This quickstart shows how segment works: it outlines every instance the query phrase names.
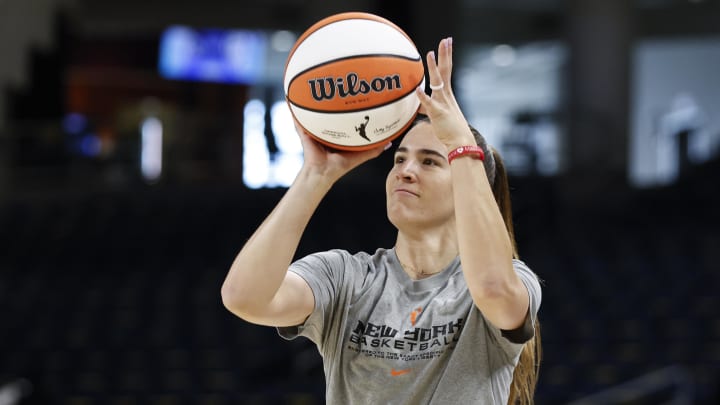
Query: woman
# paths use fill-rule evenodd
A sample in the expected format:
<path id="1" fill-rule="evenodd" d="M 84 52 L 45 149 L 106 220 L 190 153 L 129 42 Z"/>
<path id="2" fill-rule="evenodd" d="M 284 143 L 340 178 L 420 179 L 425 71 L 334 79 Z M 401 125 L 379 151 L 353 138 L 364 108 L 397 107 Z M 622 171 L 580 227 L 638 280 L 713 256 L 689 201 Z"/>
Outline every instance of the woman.
<path id="1" fill-rule="evenodd" d="M 335 250 L 313 254 L 291 263 L 302 234 L 315 209 L 335 181 L 360 164 L 379 155 L 383 148 L 351 153 L 330 152 L 301 132 L 305 162 L 293 185 L 239 253 L 230 270 L 221 291 L 227 309 L 249 322 L 278 327 L 282 336 L 290 339 L 303 334 L 316 344 L 324 360 L 327 403 L 340 404 L 442 404 L 479 403 L 484 404 L 531 403 L 540 359 L 536 318 L 541 295 L 537 278 L 516 256 L 511 219 L 507 181 L 501 159 L 467 123 L 450 88 L 452 64 L 452 38 L 440 41 L 437 60 L 433 51 L 426 56 L 432 95 L 416 90 L 426 117 L 410 129 L 395 152 L 394 164 L 386 179 L 387 215 L 398 231 L 394 249 L 378 249 L 373 255 Z"/>

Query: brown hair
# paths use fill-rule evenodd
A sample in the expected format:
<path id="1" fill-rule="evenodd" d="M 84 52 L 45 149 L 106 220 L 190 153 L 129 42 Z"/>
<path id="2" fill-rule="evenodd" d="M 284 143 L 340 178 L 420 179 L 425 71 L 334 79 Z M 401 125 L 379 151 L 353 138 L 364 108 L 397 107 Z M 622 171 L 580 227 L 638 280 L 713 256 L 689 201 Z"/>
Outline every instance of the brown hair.
<path id="1" fill-rule="evenodd" d="M 540 363 L 542 355 L 540 327 L 536 320 L 534 327 L 534 337 L 525 343 L 513 375 L 508 402 L 509 405 L 522 404 L 534 404 L 534 394 L 537 383 Z M 508 177 L 502 158 L 496 150 L 488 145 L 484 138 L 472 125 L 470 128 L 478 145 L 482 148 L 485 153 L 484 165 L 492 190 L 494 197 L 502 215 L 512 246 L 513 258 L 519 258 L 516 245 L 512 215 L 512 210 Z"/>

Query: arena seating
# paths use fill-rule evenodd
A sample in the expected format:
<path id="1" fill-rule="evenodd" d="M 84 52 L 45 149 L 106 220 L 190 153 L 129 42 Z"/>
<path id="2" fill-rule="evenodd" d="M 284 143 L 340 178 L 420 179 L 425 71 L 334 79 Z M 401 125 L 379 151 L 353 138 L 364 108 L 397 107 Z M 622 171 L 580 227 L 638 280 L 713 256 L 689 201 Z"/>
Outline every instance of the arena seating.
<path id="1" fill-rule="evenodd" d="M 33 386 L 22 403 L 93 404 L 322 404 L 324 387 L 321 359 L 308 340 L 283 341 L 273 329 L 248 324 L 223 309 L 219 288 L 236 252 L 282 194 L 282 190 L 251 191 L 227 187 L 196 189 L 147 188 L 128 192 L 87 192 L 58 195 L 7 198 L 0 208 L 0 323 L 0 388 L 25 380 Z M 555 404 L 578 400 L 671 365 L 687 372 L 695 403 L 713 403 L 719 398 L 720 334 L 718 251 L 720 243 L 718 164 L 714 163 L 673 187 L 629 192 L 621 211 L 581 206 L 571 213 L 555 200 L 557 193 L 539 192 L 559 187 L 552 179 L 513 179 L 517 230 L 521 256 L 543 280 L 544 293 L 541 311 L 544 357 L 537 397 L 538 404 Z M 340 246 L 352 251 L 393 245 L 394 231 L 384 218 L 383 187 L 363 190 L 338 184 L 315 216 L 297 254 Z M 343 215 L 339 207 L 352 207 L 352 215 Z M 377 218 L 378 225 L 368 226 L 368 218 Z"/>

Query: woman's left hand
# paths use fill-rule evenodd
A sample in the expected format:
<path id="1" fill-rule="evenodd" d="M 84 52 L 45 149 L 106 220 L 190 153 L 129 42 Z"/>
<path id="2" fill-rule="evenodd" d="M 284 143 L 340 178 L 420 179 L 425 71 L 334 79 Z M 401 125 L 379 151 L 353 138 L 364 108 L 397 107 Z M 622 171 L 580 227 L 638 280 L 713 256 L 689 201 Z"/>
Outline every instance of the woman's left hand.
<path id="1" fill-rule="evenodd" d="M 431 121 L 436 137 L 450 150 L 460 146 L 472 145 L 476 144 L 467 121 L 456 100 L 451 86 L 452 70 L 452 37 L 440 40 L 437 57 L 434 51 L 429 51 L 426 57 L 428 76 L 432 95 L 427 95 L 423 88 L 417 87 L 416 92 L 421 104 L 420 112 L 426 114 Z"/>

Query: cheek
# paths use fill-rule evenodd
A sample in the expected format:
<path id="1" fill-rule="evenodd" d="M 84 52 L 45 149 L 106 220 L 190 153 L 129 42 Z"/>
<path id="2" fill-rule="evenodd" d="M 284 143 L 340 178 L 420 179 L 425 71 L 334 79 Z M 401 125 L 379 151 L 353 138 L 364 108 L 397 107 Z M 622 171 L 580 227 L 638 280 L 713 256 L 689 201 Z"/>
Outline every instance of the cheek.
<path id="1" fill-rule="evenodd" d="M 447 183 L 440 183 L 437 189 L 440 195 L 438 199 L 440 200 L 443 208 L 446 209 L 454 209 L 454 197 L 452 185 Z"/>
<path id="2" fill-rule="evenodd" d="M 386 193 L 389 197 L 391 186 L 392 180 L 394 177 L 394 171 L 392 168 L 388 173 L 386 177 L 385 186 Z"/>

